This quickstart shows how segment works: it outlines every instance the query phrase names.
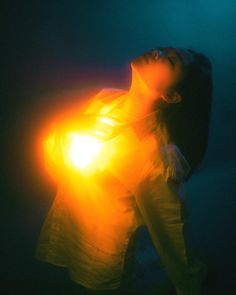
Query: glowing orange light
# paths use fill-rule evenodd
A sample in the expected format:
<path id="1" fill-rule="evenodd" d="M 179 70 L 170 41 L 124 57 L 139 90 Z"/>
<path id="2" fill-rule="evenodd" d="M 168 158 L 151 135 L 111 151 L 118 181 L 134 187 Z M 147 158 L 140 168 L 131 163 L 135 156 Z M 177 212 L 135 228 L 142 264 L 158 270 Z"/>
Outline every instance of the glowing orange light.
<path id="1" fill-rule="evenodd" d="M 110 126 L 114 126 L 115 125 L 114 121 L 109 118 L 105 117 L 102 117 L 98 120 L 100 120 L 100 122 L 104 123 Z"/>
<path id="2" fill-rule="evenodd" d="M 113 165 L 114 160 L 124 153 L 126 144 L 120 143 L 122 137 L 119 136 L 122 130 L 125 130 L 126 126 L 121 124 L 119 120 L 106 116 L 88 116 L 86 117 L 82 117 L 81 122 L 77 122 L 66 125 L 51 134 L 44 142 L 46 164 L 50 174 L 55 175 L 60 178 L 66 177 L 66 175 L 75 175 L 72 173 L 77 171 L 85 176 L 92 176 L 95 172 L 103 171 Z"/>
<path id="3" fill-rule="evenodd" d="M 72 165 L 75 167 L 82 169 L 86 168 L 93 163 L 96 158 L 101 150 L 102 146 L 102 142 L 98 139 L 95 137 L 83 135 L 81 135 L 74 133 L 70 133 L 69 136 L 69 144 L 67 156 L 67 161 Z"/>

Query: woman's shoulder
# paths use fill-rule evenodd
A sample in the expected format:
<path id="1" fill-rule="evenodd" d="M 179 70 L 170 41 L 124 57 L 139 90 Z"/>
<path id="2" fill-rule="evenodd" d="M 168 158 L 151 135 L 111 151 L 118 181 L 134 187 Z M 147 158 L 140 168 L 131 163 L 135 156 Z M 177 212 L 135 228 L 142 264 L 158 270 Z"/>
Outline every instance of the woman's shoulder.
<path id="1" fill-rule="evenodd" d="M 98 92 L 93 98 L 94 101 L 98 101 L 105 105 L 116 102 L 116 101 L 120 99 L 122 95 L 126 93 L 127 91 L 122 89 L 112 88 L 104 88 Z"/>
<path id="2" fill-rule="evenodd" d="M 101 113 L 106 113 L 112 108 L 113 108 L 118 104 L 119 104 L 122 99 L 122 97 L 126 92 L 125 90 L 113 88 L 104 88 L 95 95 L 91 100 L 91 102 L 87 108 L 85 113 L 98 113 L 103 112 Z"/>

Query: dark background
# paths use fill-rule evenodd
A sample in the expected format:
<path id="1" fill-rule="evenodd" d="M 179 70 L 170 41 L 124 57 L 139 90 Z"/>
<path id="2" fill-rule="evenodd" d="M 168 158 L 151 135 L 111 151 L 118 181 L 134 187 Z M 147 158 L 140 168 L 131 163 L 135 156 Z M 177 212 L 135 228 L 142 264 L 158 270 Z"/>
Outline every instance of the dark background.
<path id="1" fill-rule="evenodd" d="M 3 156 L 1 218 L 1 294 L 76 294 L 83 293 L 83 289 L 70 281 L 66 272 L 55 267 L 43 264 L 34 258 L 35 245 L 42 223 L 55 194 L 55 186 L 43 170 L 38 149 L 42 132 L 50 119 L 61 111 L 76 104 L 103 87 L 115 87 L 127 89 L 130 79 L 129 63 L 132 58 L 156 46 L 188 47 L 204 53 L 211 59 L 213 66 L 214 92 L 208 152 L 200 170 L 187 184 L 189 195 L 189 236 L 194 246 L 205 258 L 209 267 L 208 294 L 233 294 L 235 279 L 235 221 L 236 139 L 235 135 L 236 119 L 236 97 L 235 93 L 236 77 L 236 4 L 234 0 L 216 1 L 212 0 L 180 1 L 168 0 L 78 1 L 53 0 L 49 1 L 8 1 L 1 10 L 2 18 L 2 58 L 1 117 Z M 142 279 L 148 285 L 149 277 L 143 273 Z"/>

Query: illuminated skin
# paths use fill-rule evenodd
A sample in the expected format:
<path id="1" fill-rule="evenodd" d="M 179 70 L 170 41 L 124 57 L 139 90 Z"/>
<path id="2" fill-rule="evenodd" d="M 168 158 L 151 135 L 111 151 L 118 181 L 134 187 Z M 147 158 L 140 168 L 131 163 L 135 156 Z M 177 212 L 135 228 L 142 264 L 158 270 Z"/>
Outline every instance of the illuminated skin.
<path id="1" fill-rule="evenodd" d="M 154 103 L 158 100 L 163 100 L 169 103 L 177 103 L 181 102 L 181 96 L 175 91 L 175 87 L 184 77 L 188 68 L 188 66 L 193 60 L 192 54 L 188 51 L 183 49 L 166 48 L 162 49 L 155 49 L 148 52 L 135 59 L 131 62 L 132 78 L 131 86 L 127 94 L 127 101 L 125 105 L 125 111 L 132 114 L 132 117 L 136 118 L 144 116 L 152 111 Z"/>

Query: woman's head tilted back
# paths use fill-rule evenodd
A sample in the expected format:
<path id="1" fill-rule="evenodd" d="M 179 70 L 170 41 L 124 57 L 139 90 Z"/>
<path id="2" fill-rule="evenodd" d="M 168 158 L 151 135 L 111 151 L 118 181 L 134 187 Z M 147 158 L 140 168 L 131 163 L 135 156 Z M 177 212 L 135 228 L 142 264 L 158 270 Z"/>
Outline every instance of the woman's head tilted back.
<path id="1" fill-rule="evenodd" d="M 190 176 L 200 163 L 205 153 L 207 146 L 212 94 L 212 71 L 211 64 L 207 57 L 202 54 L 191 50 L 167 47 L 155 49 L 143 55 L 132 62 L 132 69 L 136 72 L 153 95 L 152 97 L 156 97 L 155 102 L 159 107 L 161 102 L 162 107 L 160 113 L 160 119 L 162 124 L 164 124 L 168 131 L 170 141 L 176 143 L 189 162 L 192 169 Z"/>

